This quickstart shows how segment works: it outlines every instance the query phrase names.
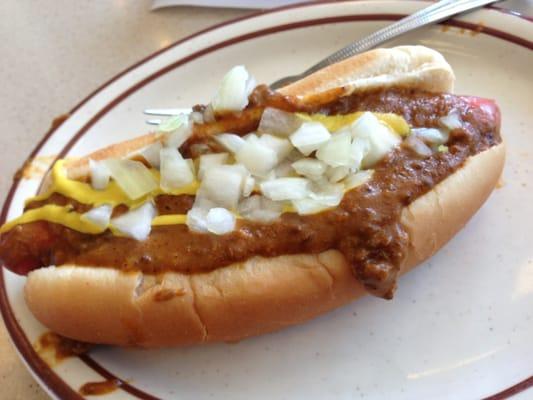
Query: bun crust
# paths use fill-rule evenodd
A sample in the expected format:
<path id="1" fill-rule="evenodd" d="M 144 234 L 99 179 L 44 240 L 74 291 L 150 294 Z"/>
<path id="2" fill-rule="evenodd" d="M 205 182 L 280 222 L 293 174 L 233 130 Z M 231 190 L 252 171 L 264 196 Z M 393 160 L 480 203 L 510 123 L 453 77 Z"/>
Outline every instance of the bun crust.
<path id="1" fill-rule="evenodd" d="M 335 249 L 318 254 L 285 255 L 271 258 L 256 257 L 205 273 L 187 275 L 171 271 L 157 276 L 134 272 L 123 272 L 110 268 L 67 266 L 42 268 L 29 273 L 25 288 L 26 301 L 33 314 L 50 329 L 62 335 L 82 341 L 117 345 L 153 347 L 183 345 L 221 341 L 236 341 L 247 337 L 272 331 L 310 319 L 366 294 L 366 290 L 355 278 L 343 255 Z M 496 184 L 502 171 L 505 155 L 504 145 L 500 144 L 469 159 L 463 167 L 403 210 L 401 220 L 410 237 L 408 252 L 400 272 L 405 273 L 432 255 L 459 231 L 485 201 Z M 454 78 L 450 67 L 438 53 L 420 46 L 371 51 L 327 68 L 283 89 L 286 94 L 308 95 L 347 84 L 356 89 L 403 84 L 430 91 L 450 91 Z M 115 155 L 131 153 L 135 149 L 130 146 L 120 153 L 120 146 L 112 149 Z M 138 139 L 141 147 L 146 145 L 145 139 Z"/>
<path id="2" fill-rule="evenodd" d="M 402 86 L 430 92 L 452 92 L 455 78 L 452 68 L 440 53 L 432 49 L 422 46 L 400 46 L 388 49 L 379 49 L 371 50 L 347 59 L 327 67 L 305 78 L 280 89 L 283 94 L 305 96 L 327 91 L 339 87 L 344 87 L 346 95 L 356 91 L 379 88 L 396 87 Z"/>

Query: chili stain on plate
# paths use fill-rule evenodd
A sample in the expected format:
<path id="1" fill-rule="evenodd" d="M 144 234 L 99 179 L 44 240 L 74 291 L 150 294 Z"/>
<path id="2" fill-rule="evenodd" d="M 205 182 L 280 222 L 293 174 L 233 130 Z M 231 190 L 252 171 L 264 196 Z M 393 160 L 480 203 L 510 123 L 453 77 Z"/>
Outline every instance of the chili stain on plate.
<path id="1" fill-rule="evenodd" d="M 88 382 L 82 385 L 79 390 L 79 393 L 84 396 L 104 395 L 113 392 L 119 388 L 123 383 L 121 380 L 114 378 L 116 379 L 111 379 L 103 381 L 93 382 Z"/>
<path id="2" fill-rule="evenodd" d="M 90 349 L 92 345 L 63 337 L 53 332 L 46 332 L 40 336 L 34 347 L 35 350 L 44 361 L 51 367 L 55 366 L 65 359 L 87 353 Z"/>

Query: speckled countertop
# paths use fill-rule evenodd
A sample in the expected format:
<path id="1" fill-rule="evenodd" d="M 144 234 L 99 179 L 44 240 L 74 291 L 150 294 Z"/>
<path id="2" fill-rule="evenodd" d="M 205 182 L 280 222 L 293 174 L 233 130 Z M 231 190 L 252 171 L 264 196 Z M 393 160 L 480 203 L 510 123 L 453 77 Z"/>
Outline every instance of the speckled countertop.
<path id="1" fill-rule="evenodd" d="M 143 57 L 185 36 L 211 25 L 243 15 L 250 11 L 222 9 L 207 9 L 184 7 L 149 12 L 150 0 L 115 0 L 86 2 L 65 0 L 55 0 L 45 5 L 36 0 L 0 1 L 2 56 L 0 67 L 0 80 L 2 87 L 0 94 L 0 107 L 3 115 L 0 121 L 0 141 L 1 155 L 0 195 L 2 199 L 7 192 L 13 175 L 47 129 L 52 119 L 68 110 L 100 84 Z M 9 341 L 4 325 L 0 322 L 0 399 L 48 399 L 46 395 L 25 369 Z M 506 5 L 529 13 L 533 7 L 533 0 L 510 0 Z"/>

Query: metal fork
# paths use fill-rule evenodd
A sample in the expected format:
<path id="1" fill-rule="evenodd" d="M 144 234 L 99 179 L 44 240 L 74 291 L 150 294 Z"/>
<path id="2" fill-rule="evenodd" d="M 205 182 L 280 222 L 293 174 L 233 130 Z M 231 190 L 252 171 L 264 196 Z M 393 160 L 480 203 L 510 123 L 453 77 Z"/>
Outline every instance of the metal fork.
<path id="1" fill-rule="evenodd" d="M 274 82 L 269 86 L 273 89 L 278 89 L 286 85 L 303 78 L 325 67 L 367 50 L 375 47 L 396 37 L 424 26 L 442 21 L 454 15 L 487 5 L 501 0 L 441 0 L 371 34 L 342 48 L 316 64 L 315 64 L 300 74 L 284 77 Z M 166 117 L 191 112 L 191 108 L 173 108 L 171 109 L 145 109 L 143 114 L 154 116 Z M 149 119 L 145 122 L 152 125 L 157 125 L 161 123 L 161 119 Z"/>

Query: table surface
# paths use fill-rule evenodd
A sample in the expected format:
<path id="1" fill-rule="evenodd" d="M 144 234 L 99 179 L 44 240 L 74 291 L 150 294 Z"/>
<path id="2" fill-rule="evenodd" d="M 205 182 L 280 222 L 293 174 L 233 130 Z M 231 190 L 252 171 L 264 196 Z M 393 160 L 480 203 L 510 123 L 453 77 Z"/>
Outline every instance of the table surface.
<path id="1" fill-rule="evenodd" d="M 2 19 L 0 26 L 0 35 L 2 39 L 3 61 L 0 65 L 0 80 L 2 84 L 0 95 L 0 109 L 4 110 L 0 125 L 0 148 L 10 148 L 0 159 L 0 199 L 6 195 L 13 175 L 47 129 L 53 118 L 67 111 L 82 98 L 100 84 L 143 57 L 205 27 L 249 13 L 245 10 L 211 9 L 188 7 L 173 8 L 150 12 L 150 1 L 115 0 L 88 2 L 56 0 L 45 7 L 38 0 L 0 1 L 0 15 Z M 4 324 L 0 323 L 0 399 L 47 399 L 49 398 L 29 374 L 11 345 Z M 532 14 L 533 0 L 511 0 L 504 5 Z"/>

